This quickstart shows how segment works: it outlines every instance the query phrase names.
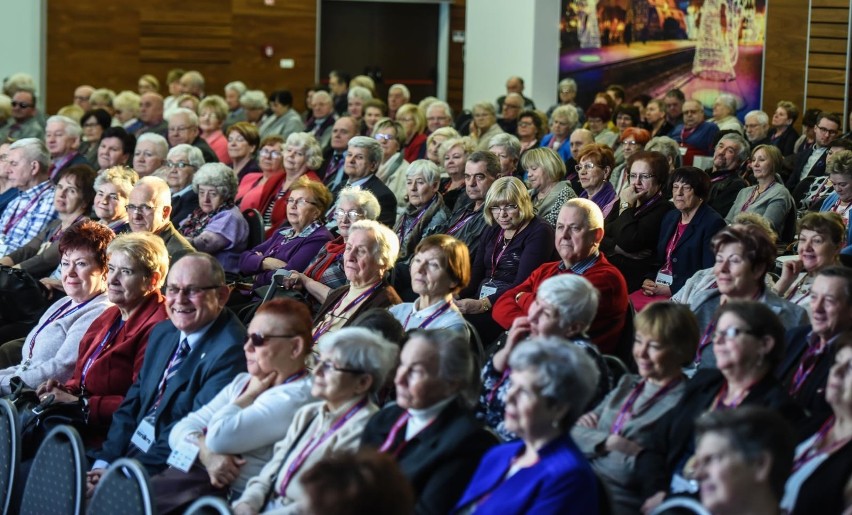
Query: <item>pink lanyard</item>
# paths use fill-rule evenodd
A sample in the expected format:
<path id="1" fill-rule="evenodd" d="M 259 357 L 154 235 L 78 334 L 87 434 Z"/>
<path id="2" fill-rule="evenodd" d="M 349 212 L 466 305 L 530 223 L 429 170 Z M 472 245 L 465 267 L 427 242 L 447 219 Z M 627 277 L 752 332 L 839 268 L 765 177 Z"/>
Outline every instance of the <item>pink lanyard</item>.
<path id="1" fill-rule="evenodd" d="M 495 253 L 500 245 L 504 240 L 504 234 L 505 230 L 501 229 L 495 246 L 492 251 L 491 262 L 492 266 L 491 273 L 491 278 L 493 278 L 496 272 L 497 265 L 498 265 L 500 260 L 508 248 L 511 243 L 509 241 L 495 257 Z"/>
<path id="2" fill-rule="evenodd" d="M 450 228 L 448 229 L 447 234 L 450 235 L 454 235 L 470 220 L 478 213 L 474 212 L 467 216 L 462 218 L 455 224 Z"/>
<path id="3" fill-rule="evenodd" d="M 679 376 L 669 381 L 659 390 L 634 413 L 632 409 L 645 387 L 647 381 L 644 379 L 637 384 L 626 401 L 622 406 L 610 429 L 610 434 L 620 434 L 629 420 L 646 412 L 663 397 L 683 381 L 683 376 Z"/>
<path id="4" fill-rule="evenodd" d="M 759 186 L 757 186 L 753 194 L 749 198 L 743 205 L 740 210 L 741 212 L 745 212 L 759 197 L 761 194 L 759 191 Z M 763 193 L 767 191 L 777 184 L 777 182 L 773 182 Z"/>
<path id="5" fill-rule="evenodd" d="M 830 432 L 834 425 L 835 421 L 834 415 L 831 415 L 821 427 L 811 445 L 800 455 L 795 458 L 792 470 L 796 472 L 809 461 L 822 454 L 830 455 L 850 441 L 849 437 L 834 443 L 824 450 L 820 451 L 820 446 Z"/>
<path id="6" fill-rule="evenodd" d="M 400 243 L 404 241 L 406 237 L 414 228 L 417 224 L 423 217 L 435 201 L 437 197 L 437 193 L 429 202 L 420 212 L 416 217 L 411 224 L 410 228 L 407 231 L 405 228 L 405 223 L 409 215 L 404 215 L 399 227 L 398 235 Z"/>
<path id="7" fill-rule="evenodd" d="M 345 293 L 331 308 L 326 315 L 329 319 L 327 322 L 323 323 L 314 331 L 313 336 L 314 342 L 317 342 L 320 337 L 330 330 L 335 316 L 334 311 L 340 306 L 345 296 Z M 359 304 L 371 295 L 381 286 L 382 282 L 381 280 L 357 297 L 351 302 L 339 313 L 336 316 L 341 316 Z"/>
<path id="8" fill-rule="evenodd" d="M 61 319 L 72 314 L 81 309 L 99 295 L 97 295 L 84 302 L 79 304 L 75 307 L 66 312 L 64 311 L 72 304 L 73 300 L 70 300 L 66 303 L 58 310 L 51 315 L 45 323 L 38 327 L 30 341 L 27 361 L 30 361 L 32 357 L 36 338 L 43 329 L 53 322 Z"/>
<path id="9" fill-rule="evenodd" d="M 120 314 L 116 321 L 113 323 L 103 339 L 95 350 L 87 360 L 82 370 L 81 377 L 81 388 L 85 391 L 86 380 L 89 370 L 93 364 L 104 350 L 110 347 L 120 331 L 124 324 Z"/>
<path id="10" fill-rule="evenodd" d="M 793 397 L 797 394 L 813 371 L 820 357 L 827 346 L 818 344 L 810 346 L 802 357 L 792 380 L 788 393 Z M 806 366 L 806 364 L 810 359 L 810 363 Z"/>
<path id="11" fill-rule="evenodd" d="M 310 454 L 337 432 L 344 425 L 361 409 L 367 404 L 367 399 L 364 398 L 349 409 L 318 439 L 312 437 L 290 465 L 285 471 L 284 477 L 279 486 L 278 492 L 281 497 L 286 497 L 286 489 L 295 474 L 304 464 Z"/>
<path id="12" fill-rule="evenodd" d="M 688 228 L 688 224 L 683 224 L 683 231 L 678 230 L 682 224 L 678 223 L 675 228 L 675 232 L 669 241 L 666 250 L 666 259 L 663 270 L 661 271 L 671 273 L 672 271 L 672 255 L 680 239 Z"/>

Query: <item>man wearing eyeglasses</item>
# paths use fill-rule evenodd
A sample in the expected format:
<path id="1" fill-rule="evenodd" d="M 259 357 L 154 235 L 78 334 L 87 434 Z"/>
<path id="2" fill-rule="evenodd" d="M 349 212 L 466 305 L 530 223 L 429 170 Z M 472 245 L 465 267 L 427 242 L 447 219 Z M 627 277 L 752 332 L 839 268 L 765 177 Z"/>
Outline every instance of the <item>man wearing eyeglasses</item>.
<path id="1" fill-rule="evenodd" d="M 829 145 L 838 135 L 842 125 L 841 116 L 836 113 L 821 112 L 818 116 L 815 128 L 815 139 L 814 146 L 805 152 L 800 152 L 796 157 L 796 163 L 793 171 L 787 180 L 786 185 L 797 204 L 802 198 L 815 178 L 825 176 Z"/>
<path id="2" fill-rule="evenodd" d="M 523 110 L 525 103 L 524 97 L 518 93 L 510 93 L 505 96 L 501 109 L 501 116 L 498 120 L 498 124 L 505 132 L 513 135 L 517 135 L 517 123 L 520 114 Z"/>
<path id="3" fill-rule="evenodd" d="M 89 85 L 81 85 L 74 90 L 73 103 L 81 108 L 85 112 L 91 109 L 90 102 L 91 95 L 95 90 L 95 88 Z"/>
<path id="4" fill-rule="evenodd" d="M 150 232 L 162 238 L 169 253 L 170 263 L 175 262 L 182 256 L 195 250 L 192 246 L 176 229 L 170 220 L 171 208 L 171 193 L 168 183 L 159 177 L 149 176 L 140 179 L 131 191 L 127 206 L 130 227 L 132 232 Z"/>
<path id="5" fill-rule="evenodd" d="M 192 253 L 177 261 L 169 272 L 165 287 L 167 320 L 156 325 L 150 335 L 143 364 L 138 377 L 114 415 L 107 438 L 101 450 L 94 454 L 95 463 L 88 474 L 87 495 L 91 496 L 100 478 L 110 463 L 121 457 L 134 458 L 145 467 L 149 475 L 154 475 L 166 469 L 171 450 L 168 440 L 172 427 L 185 416 L 209 403 L 239 373 L 247 370 L 242 344 L 246 341 L 246 330 L 231 311 L 224 309 L 229 293 L 222 267 L 214 257 L 203 253 Z"/>
<path id="6" fill-rule="evenodd" d="M 171 113 L 168 119 L 168 140 L 171 148 L 181 144 L 188 144 L 197 147 L 202 153 L 205 163 L 219 162 L 218 158 L 215 153 L 200 135 L 198 123 L 198 116 L 191 110 L 184 108 L 175 108 Z"/>
<path id="7" fill-rule="evenodd" d="M 34 91 L 26 88 L 20 88 L 13 96 L 11 104 L 13 122 L 0 129 L 0 141 L 11 140 L 17 140 L 27 138 L 33 138 L 44 139 L 44 129 L 36 117 L 36 97 Z"/>

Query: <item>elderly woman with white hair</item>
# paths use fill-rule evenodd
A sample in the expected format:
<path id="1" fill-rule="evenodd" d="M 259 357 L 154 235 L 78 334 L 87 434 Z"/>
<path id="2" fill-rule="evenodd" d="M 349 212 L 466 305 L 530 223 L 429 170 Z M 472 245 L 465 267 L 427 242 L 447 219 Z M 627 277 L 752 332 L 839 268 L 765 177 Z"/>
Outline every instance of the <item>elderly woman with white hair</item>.
<path id="1" fill-rule="evenodd" d="M 737 106 L 736 98 L 731 94 L 723 93 L 717 96 L 713 104 L 713 117 L 710 121 L 714 122 L 718 126 L 720 131 L 735 131 L 741 135 L 743 134 L 743 129 L 742 125 L 736 116 Z"/>
<path id="2" fill-rule="evenodd" d="M 518 435 L 520 439 L 492 448 L 483 458 L 473 478 L 452 513 L 498 513 L 510 515 L 532 513 L 563 513 L 594 515 L 599 514 L 597 481 L 594 472 L 568 431 L 584 411 L 595 389 L 599 373 L 585 352 L 557 337 L 536 337 L 520 345 L 510 358 L 511 375 L 508 379 L 512 385 L 507 395 L 505 414 L 507 430 Z"/>
<path id="3" fill-rule="evenodd" d="M 94 185 L 95 194 L 93 208 L 97 221 L 111 229 L 116 235 L 130 231 L 128 220 L 127 205 L 130 193 L 139 178 L 138 174 L 131 168 L 121 166 L 109 168 L 101 173 L 95 178 Z"/>
<path id="4" fill-rule="evenodd" d="M 467 336 L 447 329 L 427 330 L 418 329 L 412 332 L 401 353 L 394 383 L 396 390 L 396 403 L 388 406 L 372 417 L 364 431 L 362 445 L 393 456 L 415 490 L 417 499 L 415 513 L 447 513 L 454 506 L 484 453 L 497 442 L 493 435 L 484 429 L 471 412 L 467 399 L 473 377 L 474 362 Z"/>
<path id="5" fill-rule="evenodd" d="M 169 186 L 171 193 L 171 209 L 170 220 L 177 226 L 199 206 L 198 196 L 192 187 L 193 176 L 198 169 L 206 163 L 201 150 L 194 146 L 187 144 L 180 144 L 171 148 L 167 156 L 165 179 Z"/>
<path id="6" fill-rule="evenodd" d="M 492 137 L 487 149 L 497 155 L 500 161 L 501 171 L 498 177 L 514 176 L 518 175 L 521 152 L 521 144 L 517 137 L 511 134 L 505 133 L 501 133 Z"/>
<path id="7" fill-rule="evenodd" d="M 512 324 L 504 344 L 484 366 L 481 372 L 482 384 L 477 415 L 503 439 L 510 440 L 516 437 L 513 430 L 507 428 L 504 413 L 507 398 L 512 384 L 510 378 L 512 369 L 509 363 L 517 346 L 530 337 L 558 337 L 568 345 L 572 345 L 583 349 L 589 356 L 598 372 L 596 386 L 585 410 L 595 406 L 610 390 L 610 373 L 597 348 L 589 339 L 586 333 L 596 315 L 599 303 L 599 292 L 589 281 L 581 276 L 572 274 L 555 275 L 541 283 L 527 316 L 517 317 Z"/>
<path id="8" fill-rule="evenodd" d="M 345 285 L 349 282 L 344 269 L 343 256 L 352 225 L 359 220 L 376 220 L 380 212 L 380 206 L 377 199 L 372 193 L 357 186 L 348 186 L 343 188 L 339 194 L 335 208 L 332 213 L 337 224 L 338 237 L 325 245 L 302 273 L 293 271 L 280 284 L 287 289 L 304 290 L 308 303 L 315 312 L 331 291 Z"/>
<path id="9" fill-rule="evenodd" d="M 292 187 L 299 178 L 303 176 L 313 181 L 320 182 L 320 178 L 315 172 L 322 164 L 322 150 L 317 141 L 312 134 L 304 132 L 297 132 L 289 135 L 284 145 L 283 156 L 283 166 L 285 173 L 279 187 L 270 196 L 269 202 L 261 212 L 267 225 L 271 228 L 266 237 L 287 218 L 287 207 Z"/>
<path id="10" fill-rule="evenodd" d="M 262 90 L 248 90 L 240 96 L 240 105 L 245 113 L 245 121 L 257 127 L 260 127 L 265 113 L 268 107 L 268 103 L 266 95 Z"/>
<path id="11" fill-rule="evenodd" d="M 551 132 L 542 138 L 541 145 L 557 152 L 563 161 L 567 162 L 572 157 L 571 146 L 569 140 L 572 133 L 578 124 L 578 111 L 575 107 L 568 105 L 564 105 L 556 108 L 550 117 L 550 128 Z"/>
<path id="12" fill-rule="evenodd" d="M 442 196 L 439 192 L 440 176 L 440 170 L 433 162 L 423 159 L 412 162 L 406 171 L 406 188 L 408 203 L 406 210 L 398 219 L 394 228 L 400 243 L 400 252 L 397 261 L 397 265 L 408 262 L 412 256 L 417 243 L 425 237 L 438 232 L 439 228 L 449 220 L 450 211 L 444 203 Z"/>
<path id="13" fill-rule="evenodd" d="M 328 293 L 314 320 L 314 331 L 313 335 L 315 342 L 323 335 L 347 326 L 363 312 L 371 308 L 386 308 L 402 302 L 392 286 L 384 279 L 385 273 L 393 267 L 399 253 L 399 242 L 394 232 L 384 225 L 372 220 L 359 220 L 350 227 L 343 258 L 345 274 L 349 283 Z"/>
<path id="14" fill-rule="evenodd" d="M 348 108 L 347 106 L 347 115 L 355 119 L 360 130 L 358 134 L 362 134 L 367 127 L 363 121 L 364 115 L 364 104 L 374 98 L 371 92 L 368 88 L 361 86 L 352 86 L 347 93 Z"/>
<path id="15" fill-rule="evenodd" d="M 160 169 L 165 166 L 169 150 L 169 145 L 167 139 L 160 135 L 155 133 L 144 133 L 139 136 L 134 150 L 133 159 L 133 168 L 137 173 L 141 177 L 152 175 Z"/>
<path id="16" fill-rule="evenodd" d="M 243 493 L 233 504 L 234 514 L 241 515 L 271 511 L 290 514 L 301 513 L 301 503 L 305 501 L 305 494 L 299 479 L 313 464 L 334 453 L 356 450 L 365 426 L 372 415 L 379 410 L 370 399 L 383 385 L 397 358 L 397 346 L 363 328 L 347 328 L 329 334 L 319 342 L 319 355 L 309 354 L 308 365 L 314 375 L 310 394 L 319 401 L 304 406 L 297 411 L 284 439 L 274 445 L 272 458 L 257 475 L 249 480 Z"/>
<path id="17" fill-rule="evenodd" d="M 464 173 L 468 156 L 473 153 L 476 149 L 473 142 L 470 138 L 462 137 L 448 139 L 441 144 L 439 150 L 439 159 L 448 178 L 442 181 L 440 191 L 443 197 L 445 203 L 450 209 L 454 208 L 456 201 L 466 188 Z"/>
<path id="18" fill-rule="evenodd" d="M 192 180 L 192 187 L 199 200 L 199 206 L 180 224 L 179 232 L 184 235 L 196 250 L 213 255 L 222 265 L 226 272 L 237 273 L 240 254 L 246 247 L 249 231 L 248 223 L 234 202 L 237 186 L 237 180 L 232 169 L 221 163 L 210 163 L 202 166 L 195 174 Z"/>
<path id="19" fill-rule="evenodd" d="M 472 110 L 473 119 L 469 127 L 470 133 L 470 137 L 474 144 L 476 150 L 487 150 L 492 137 L 503 132 L 502 128 L 497 123 L 497 117 L 494 105 L 490 102 L 486 101 L 475 103 Z"/>
<path id="20" fill-rule="evenodd" d="M 439 166 L 443 166 L 443 160 L 440 156 L 440 150 L 442 143 L 450 139 L 459 138 L 460 136 L 454 127 L 441 127 L 430 134 L 427 139 L 426 158 Z"/>
<path id="21" fill-rule="evenodd" d="M 650 139 L 645 146 L 645 151 L 652 152 L 658 152 L 664 156 L 669 166 L 670 173 L 681 166 L 680 145 L 674 140 L 667 136 L 657 136 Z"/>
<path id="22" fill-rule="evenodd" d="M 564 162 L 556 152 L 546 146 L 526 151 L 521 162 L 523 168 L 526 172 L 530 189 L 530 194 L 536 214 L 555 228 L 560 209 L 567 200 L 577 197 L 571 185 L 563 180 L 566 174 L 566 167 Z"/>

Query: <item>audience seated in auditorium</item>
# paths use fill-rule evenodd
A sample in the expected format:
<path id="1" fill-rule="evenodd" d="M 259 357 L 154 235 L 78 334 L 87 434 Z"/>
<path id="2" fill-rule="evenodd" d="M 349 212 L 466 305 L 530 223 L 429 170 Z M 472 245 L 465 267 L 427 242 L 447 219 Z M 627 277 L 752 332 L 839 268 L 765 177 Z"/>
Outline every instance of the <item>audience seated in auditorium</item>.
<path id="1" fill-rule="evenodd" d="M 131 190 L 128 200 L 127 208 L 129 219 L 129 224 L 132 232 L 150 232 L 162 238 L 169 253 L 170 264 L 173 264 L 183 255 L 194 250 L 192 246 L 179 232 L 170 220 L 171 209 L 171 194 L 168 184 L 162 179 L 150 176 L 141 178 Z"/>
<path id="2" fill-rule="evenodd" d="M 670 135 L 681 147 L 686 149 L 682 156 L 684 165 L 692 165 L 695 156 L 705 156 L 712 155 L 719 128 L 713 122 L 705 121 L 703 105 L 698 101 L 692 99 L 682 103 L 682 121 L 674 127 Z M 669 110 L 669 97 L 666 97 L 667 115 Z"/>
<path id="3" fill-rule="evenodd" d="M 167 172 L 164 178 L 169 186 L 171 197 L 171 206 L 170 219 L 175 226 L 179 226 L 198 206 L 199 202 L 198 195 L 192 188 L 193 177 L 197 170 L 205 164 L 201 151 L 196 147 L 186 144 L 178 144 L 170 149 L 167 155 L 166 167 Z"/>
<path id="4" fill-rule="evenodd" d="M 749 163 L 754 179 L 754 185 L 740 190 L 726 216 L 726 221 L 731 223 L 736 215 L 742 212 L 749 212 L 756 213 L 766 218 L 770 223 L 773 230 L 781 236 L 792 232 L 792 227 L 786 227 L 794 221 L 790 218 L 795 208 L 792 196 L 784 185 L 780 174 L 783 164 L 783 157 L 779 149 L 771 145 L 766 144 L 757 146 L 753 149 Z"/>

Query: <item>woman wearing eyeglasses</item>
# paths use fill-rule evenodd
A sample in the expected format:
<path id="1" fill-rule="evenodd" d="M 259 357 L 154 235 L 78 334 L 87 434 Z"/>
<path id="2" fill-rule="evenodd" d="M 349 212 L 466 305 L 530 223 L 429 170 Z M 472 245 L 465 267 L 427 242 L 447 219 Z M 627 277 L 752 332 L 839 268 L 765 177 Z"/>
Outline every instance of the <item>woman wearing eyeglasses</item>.
<path id="1" fill-rule="evenodd" d="M 236 197 L 236 203 L 243 209 L 258 209 L 267 206 L 274 192 L 277 191 L 285 177 L 283 166 L 283 149 L 285 140 L 280 136 L 274 135 L 264 138 L 260 143 L 260 149 L 258 153 L 258 160 L 260 171 L 255 173 L 248 173 L 241 179 Z"/>
<path id="2" fill-rule="evenodd" d="M 192 188 L 193 176 L 198 169 L 205 164 L 204 158 L 200 149 L 188 144 L 180 144 L 171 148 L 167 156 L 166 166 L 167 172 L 164 178 L 169 185 L 172 199 L 170 219 L 175 226 L 179 226 L 181 222 L 199 207 L 198 195 Z"/>
<path id="3" fill-rule="evenodd" d="M 73 375 L 64 383 L 55 376 L 40 385 L 37 393 L 41 396 L 52 394 L 58 403 L 77 403 L 88 412 L 87 429 L 82 435 L 88 446 L 99 446 L 106 437 L 112 418 L 138 374 L 142 364 L 149 336 L 155 325 L 167 318 L 163 296 L 159 293 L 168 272 L 169 257 L 161 238 L 147 232 L 125 234 L 113 240 L 107 248 L 108 259 L 107 272 L 107 297 L 113 306 L 106 309 L 91 325 L 79 341 L 79 350 Z"/>
<path id="4" fill-rule="evenodd" d="M 372 193 L 357 186 L 347 186 L 342 189 L 338 196 L 337 206 L 333 213 L 336 221 L 339 236 L 325 245 L 302 273 L 292 271 L 288 278 L 282 278 L 282 286 L 288 289 L 302 290 L 306 292 L 309 305 L 314 313 L 325 300 L 331 291 L 346 285 L 349 281 L 345 272 L 343 259 L 352 224 L 360 220 L 376 220 L 380 212 L 380 206 L 377 199 Z"/>
<path id="5" fill-rule="evenodd" d="M 301 132 L 289 134 L 285 144 L 283 154 L 284 178 L 264 207 L 263 200 L 258 208 L 263 216 L 264 222 L 267 227 L 267 238 L 287 218 L 287 202 L 294 184 L 299 178 L 304 177 L 317 182 L 321 182 L 319 177 L 314 171 L 322 165 L 322 150 L 312 134 Z M 247 209 L 244 205 L 241 209 Z"/>
<path id="6" fill-rule="evenodd" d="M 237 188 L 237 180 L 232 169 L 221 163 L 210 163 L 202 166 L 194 175 L 192 181 L 192 189 L 198 196 L 200 205 L 181 223 L 179 230 L 196 250 L 214 255 L 227 273 L 237 273 L 240 254 L 245 249 L 249 231 L 248 224 L 240 210 L 234 203 L 234 198 Z"/>
<path id="7" fill-rule="evenodd" d="M 614 168 L 609 180 L 616 192 L 620 194 L 629 182 L 625 172 L 627 160 L 633 155 L 644 150 L 646 145 L 651 138 L 649 132 L 643 128 L 633 127 L 627 127 L 621 134 L 621 144 L 619 147 L 622 159 L 620 163 Z"/>
<path id="8" fill-rule="evenodd" d="M 240 255 L 238 267 L 240 274 L 254 276 L 253 288 L 270 284 L 273 273 L 277 270 L 283 268 L 294 271 L 302 272 L 325 244 L 334 238 L 323 223 L 323 215 L 329 208 L 332 201 L 331 192 L 320 182 L 311 180 L 306 177 L 301 177 L 292 185 L 287 204 L 287 219 L 289 226 L 282 224 L 274 234 L 255 248 L 245 251 Z"/>
<path id="9" fill-rule="evenodd" d="M 606 144 L 592 143 L 582 146 L 576 157 L 578 163 L 576 168 L 583 191 L 579 194 L 579 198 L 587 198 L 593 201 L 600 207 L 605 219 L 609 219 L 611 213 L 617 212 L 616 206 L 618 201 L 618 196 L 613 186 L 609 181 L 609 177 L 615 165 L 613 152 Z"/>
<path id="10" fill-rule="evenodd" d="M 496 180 L 486 193 L 484 216 L 489 227 L 482 234 L 480 247 L 472 260 L 470 285 L 459 294 L 458 308 L 476 328 L 484 342 L 492 342 L 503 329 L 493 319 L 490 312 L 493 304 L 504 292 L 518 285 L 543 263 L 558 259 L 554 246 L 554 231 L 548 223 L 535 216 L 532 201 L 526 187 L 518 178 L 506 177 Z"/>
<path id="11" fill-rule="evenodd" d="M 609 261 L 621 271 L 625 278 L 629 292 L 640 288 L 646 275 L 652 272 L 654 268 L 657 242 L 659 238 L 662 220 L 673 207 L 665 197 L 662 190 L 668 181 L 668 162 L 661 153 L 640 151 L 628 157 L 624 173 L 626 184 L 620 195 L 619 215 L 605 224 L 605 234 L 600 246 Z M 628 131 L 640 130 L 646 133 L 643 129 L 628 129 Z"/>
<path id="12" fill-rule="evenodd" d="M 234 514 L 245 515 L 271 511 L 278 513 L 298 513 L 306 496 L 299 479 L 315 463 L 333 453 L 356 450 L 367 421 L 378 409 L 369 397 L 380 389 L 396 361 L 398 350 L 395 345 L 365 329 L 359 328 L 346 328 L 327 335 L 319 343 L 319 357 L 310 354 L 309 368 L 314 372 L 311 395 L 321 401 L 306 405 L 297 411 L 283 439 L 274 445 L 272 457 L 260 472 L 249 480 L 243 493 L 233 504 Z"/>
<path id="13" fill-rule="evenodd" d="M 667 491 L 673 494 L 697 494 L 699 485 L 694 474 L 695 434 L 695 419 L 705 411 L 733 409 L 741 405 L 760 405 L 774 409 L 793 424 L 802 418 L 802 413 L 773 374 L 783 355 L 785 328 L 770 307 L 758 302 L 737 300 L 727 303 L 719 309 L 711 338 L 713 351 L 718 368 L 699 370 L 687 384 L 683 396 L 676 406 L 655 424 L 651 437 L 636 461 L 636 476 L 639 480 L 644 499 L 643 513 L 647 513 L 662 501 Z"/>
<path id="14" fill-rule="evenodd" d="M 297 411 L 311 401 L 311 378 L 305 362 L 312 349 L 310 314 L 303 304 L 291 299 L 275 299 L 260 306 L 248 326 L 248 338 L 243 346 L 248 372 L 240 374 L 208 403 L 185 417 L 174 426 L 168 436 L 172 451 L 190 441 L 199 448 L 198 461 L 202 467 L 193 469 L 180 480 L 183 489 L 190 480 L 197 488 L 182 496 L 167 484 L 180 472 L 167 471 L 151 479 L 159 513 L 170 513 L 180 509 L 203 493 L 224 493 L 229 490 L 232 498 L 240 497 L 249 479 L 258 475 L 273 456 L 273 446 L 285 437 Z"/>

